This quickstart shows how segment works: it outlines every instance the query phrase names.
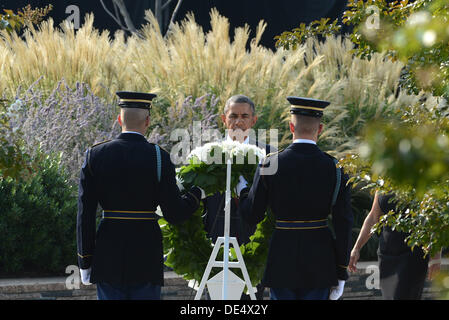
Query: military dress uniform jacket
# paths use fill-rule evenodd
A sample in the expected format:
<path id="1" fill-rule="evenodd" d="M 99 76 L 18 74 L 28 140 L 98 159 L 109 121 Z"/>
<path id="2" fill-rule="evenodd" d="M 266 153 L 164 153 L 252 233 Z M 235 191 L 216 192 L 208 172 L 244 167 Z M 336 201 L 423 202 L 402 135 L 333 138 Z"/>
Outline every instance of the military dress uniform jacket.
<path id="1" fill-rule="evenodd" d="M 349 262 L 351 243 L 351 231 L 353 219 L 350 201 L 350 189 L 347 185 L 348 176 L 343 174 L 335 205 L 331 206 L 337 179 L 336 166 L 332 157 L 323 152 L 315 144 L 293 143 L 282 152 L 268 156 L 264 164 L 258 167 L 251 188 L 242 189 L 240 200 L 239 212 L 249 223 L 259 223 L 264 217 L 267 206 L 270 206 L 277 221 L 271 240 L 264 276 L 262 282 L 266 287 L 295 289 L 300 288 L 328 288 L 338 284 L 337 279 L 347 280 L 347 266 Z M 261 175 L 261 170 L 271 162 L 278 160 L 278 169 L 274 175 Z M 335 239 L 325 220 L 331 212 L 335 235 Z"/>
<path id="2" fill-rule="evenodd" d="M 82 168 L 80 177 L 77 226 L 78 263 L 81 269 L 92 267 L 91 283 L 104 282 L 121 286 L 146 283 L 150 282 L 154 285 L 163 285 L 163 252 L 161 231 L 154 213 L 159 204 L 165 219 L 170 223 L 177 224 L 187 219 L 198 209 L 201 192 L 196 186 L 188 193 L 182 196 L 176 184 L 174 166 L 168 153 L 161 148 L 160 153 L 160 182 L 158 181 L 156 147 L 141 135 L 132 133 L 122 133 L 114 140 L 100 144 L 88 149 L 85 161 Z M 103 217 L 96 232 L 96 217 L 97 204 L 113 216 L 120 212 L 121 218 Z"/>
<path id="3" fill-rule="evenodd" d="M 218 192 L 213 195 L 208 197 L 203 200 L 204 207 L 203 220 L 208 237 L 215 243 L 217 238 L 224 236 L 225 198 L 225 194 Z M 251 225 L 245 222 L 237 212 L 238 204 L 238 199 L 234 198 L 231 200 L 230 221 L 230 237 L 236 237 L 239 245 L 248 243 L 250 240 L 250 236 L 256 231 L 256 225 Z M 249 139 L 249 144 L 253 144 L 265 150 L 267 154 L 271 152 L 277 151 L 277 149 L 267 144 L 250 140 Z"/>

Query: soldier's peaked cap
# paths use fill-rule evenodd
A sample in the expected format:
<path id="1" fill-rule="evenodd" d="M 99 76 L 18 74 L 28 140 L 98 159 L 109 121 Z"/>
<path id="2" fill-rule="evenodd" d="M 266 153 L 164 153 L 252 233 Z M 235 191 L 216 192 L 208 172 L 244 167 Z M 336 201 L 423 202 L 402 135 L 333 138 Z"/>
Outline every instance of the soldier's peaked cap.
<path id="1" fill-rule="evenodd" d="M 291 105 L 290 112 L 292 114 L 296 114 L 314 117 L 322 117 L 324 109 L 331 103 L 327 101 L 308 98 L 293 96 L 288 96 L 287 99 Z"/>
<path id="2" fill-rule="evenodd" d="M 151 109 L 151 105 L 152 99 L 156 97 L 156 94 L 148 93 L 135 92 L 125 91 L 119 91 L 115 93 L 119 98 L 119 106 L 122 108 L 132 108 Z"/>

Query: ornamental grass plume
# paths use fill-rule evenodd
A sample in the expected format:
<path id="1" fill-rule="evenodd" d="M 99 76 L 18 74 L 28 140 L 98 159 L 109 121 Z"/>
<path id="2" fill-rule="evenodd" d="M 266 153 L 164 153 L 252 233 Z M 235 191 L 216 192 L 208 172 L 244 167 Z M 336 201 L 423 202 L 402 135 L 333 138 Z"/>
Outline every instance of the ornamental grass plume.
<path id="1" fill-rule="evenodd" d="M 320 142 L 321 147 L 339 156 L 354 149 L 358 142 L 356 138 L 366 122 L 379 117 L 393 116 L 400 109 L 418 100 L 418 96 L 407 94 L 399 89 L 399 80 L 403 64 L 389 60 L 384 54 L 375 54 L 369 61 L 354 56 L 355 47 L 349 39 L 338 37 L 329 37 L 323 43 L 315 39 L 310 39 L 296 50 L 286 50 L 280 49 L 274 52 L 257 44 L 266 26 L 262 21 L 258 26 L 255 38 L 249 39 L 249 27 L 237 28 L 232 42 L 229 36 L 229 22 L 214 9 L 211 13 L 211 31 L 205 33 L 195 21 L 193 15 L 189 15 L 181 24 L 177 24 L 165 39 L 161 36 L 154 16 L 149 12 L 146 17 L 149 22 L 143 29 L 143 39 L 133 38 L 136 50 L 132 50 L 134 72 L 150 87 L 161 88 L 170 101 L 183 93 L 200 95 L 207 88 L 216 93 L 221 102 L 219 110 L 223 109 L 223 102 L 230 96 L 236 93 L 243 92 L 255 101 L 259 120 L 255 128 L 280 128 L 281 146 L 288 144 L 291 138 L 286 123 L 289 119 L 288 106 L 285 98 L 289 95 L 300 95 L 328 100 L 332 102 L 328 115 L 324 120 L 327 125 Z M 249 41 L 249 50 L 246 49 Z"/>
<path id="2" fill-rule="evenodd" d="M 127 49 L 123 33 L 117 32 L 111 41 L 109 32 L 105 31 L 101 33 L 93 27 L 93 15 L 87 15 L 83 27 L 75 32 L 73 26 L 66 22 L 59 28 L 55 26 L 52 19 L 43 22 L 37 29 L 32 26 L 24 32 L 23 38 L 15 33 L 9 34 L 3 30 L 0 34 L 0 91 L 7 91 L 11 98 L 19 85 L 28 87 L 41 77 L 38 87 L 48 95 L 60 80 L 64 79 L 70 87 L 74 87 L 77 83 L 87 83 L 94 94 L 106 97 L 108 93 L 105 87 L 113 92 L 126 83 L 131 83 L 133 78 L 127 67 L 128 61 L 126 54 Z"/>
<path id="3" fill-rule="evenodd" d="M 229 21 L 215 10 L 211 10 L 211 30 L 206 32 L 196 22 L 193 15 L 188 15 L 181 23 L 175 24 L 166 37 L 162 36 L 156 20 L 150 10 L 146 14 L 147 24 L 139 31 L 142 37 L 132 36 L 126 39 L 123 32 L 117 32 L 113 37 L 107 32 L 99 32 L 93 28 L 93 15 L 87 15 L 85 24 L 75 32 L 72 26 L 66 23 L 60 28 L 55 27 L 51 19 L 42 23 L 38 28 L 27 30 L 23 39 L 15 34 L 0 33 L 0 95 L 13 98 L 19 85 L 26 88 L 42 77 L 35 87 L 48 97 L 59 81 L 64 78 L 69 88 L 75 88 L 77 83 L 86 83 L 94 95 L 111 103 L 113 99 L 109 92 L 125 90 L 157 93 L 166 106 L 181 105 L 188 96 L 199 97 L 212 93 L 216 98 L 216 109 L 221 112 L 227 99 L 234 94 L 244 93 L 254 101 L 259 119 L 254 129 L 279 129 L 280 147 L 286 146 L 292 139 L 288 130 L 289 108 L 286 97 L 292 95 L 328 100 L 332 103 L 327 109 L 324 121 L 326 125 L 319 142 L 321 147 L 339 157 L 354 149 L 358 142 L 357 138 L 366 122 L 381 117 L 386 118 L 394 116 L 402 109 L 418 100 L 420 95 L 409 95 L 398 86 L 403 64 L 398 61 L 392 61 L 383 54 L 377 52 L 369 59 L 362 59 L 354 56 L 354 45 L 348 38 L 330 37 L 321 42 L 312 37 L 294 50 L 270 50 L 258 44 L 266 26 L 262 20 L 257 27 L 255 37 L 250 38 L 249 26 L 236 28 L 231 40 Z"/>
<path id="4" fill-rule="evenodd" d="M 181 102 L 177 102 L 173 105 L 167 106 L 163 103 L 152 108 L 151 115 L 151 119 L 150 134 L 148 140 L 159 145 L 170 152 L 173 146 L 178 143 L 178 137 L 172 137 L 175 130 L 183 130 L 188 136 L 189 144 L 194 133 L 194 124 L 199 123 L 198 131 L 203 135 L 210 130 L 218 129 L 217 119 L 218 115 L 217 107 L 218 99 L 212 94 L 206 94 L 196 99 L 190 95 Z"/>

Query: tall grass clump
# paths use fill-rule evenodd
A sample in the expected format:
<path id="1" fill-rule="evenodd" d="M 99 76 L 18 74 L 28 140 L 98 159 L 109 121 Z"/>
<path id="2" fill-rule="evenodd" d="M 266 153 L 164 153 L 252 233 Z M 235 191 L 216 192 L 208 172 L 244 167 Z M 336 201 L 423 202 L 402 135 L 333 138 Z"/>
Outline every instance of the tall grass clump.
<path id="1" fill-rule="evenodd" d="M 126 53 L 126 45 L 123 33 L 117 32 L 111 41 L 109 32 L 105 31 L 101 33 L 93 27 L 93 15 L 88 15 L 82 28 L 75 32 L 73 25 L 66 23 L 59 28 L 55 26 L 52 19 L 45 21 L 37 28 L 31 27 L 25 31 L 23 37 L 13 33 L 1 32 L 0 43 L 0 91 L 6 91 L 10 97 L 19 86 L 28 87 L 42 77 L 38 87 L 48 94 L 60 80 L 64 79 L 72 88 L 77 83 L 87 83 L 94 93 L 101 96 L 107 96 L 107 89 L 112 90 L 119 88 L 126 83 L 132 82 L 132 75 L 128 73 Z"/>
<path id="2" fill-rule="evenodd" d="M 149 132 L 148 140 L 159 145 L 167 150 L 171 150 L 174 145 L 179 143 L 180 140 L 190 141 L 195 129 L 203 135 L 202 140 L 206 140 L 208 130 L 218 129 L 218 123 L 217 98 L 211 94 L 207 94 L 197 98 L 190 96 L 180 103 L 166 107 L 158 106 L 152 108 L 150 117 L 151 121 Z M 189 134 L 186 140 L 184 135 L 176 134 L 175 129 L 185 130 L 177 132 Z M 197 124 L 200 126 L 194 128 Z"/>
<path id="3" fill-rule="evenodd" d="M 281 146 L 287 144 L 290 138 L 286 123 L 289 116 L 286 96 L 296 95 L 332 101 L 325 118 L 326 127 L 319 145 L 338 156 L 352 150 L 357 144 L 357 137 L 366 122 L 376 118 L 393 116 L 404 107 L 416 101 L 418 96 L 405 94 L 399 87 L 399 79 L 403 66 L 401 62 L 391 61 L 382 53 L 376 53 L 369 59 L 361 59 L 354 55 L 354 44 L 348 39 L 337 37 L 329 37 L 323 42 L 312 37 L 294 50 L 270 50 L 258 44 L 267 25 L 261 20 L 254 37 L 250 38 L 249 26 L 235 28 L 235 36 L 231 40 L 229 21 L 215 10 L 211 10 L 211 30 L 206 32 L 196 22 L 193 15 L 188 15 L 184 21 L 175 25 L 167 36 L 163 38 L 156 20 L 149 10 L 146 15 L 148 23 L 140 30 L 143 37 L 132 36 L 126 39 L 121 31 L 112 36 L 107 32 L 100 33 L 93 28 L 93 15 L 87 16 L 85 24 L 76 33 L 71 25 L 65 24 L 61 28 L 55 27 L 51 19 L 42 23 L 38 28 L 28 30 L 22 38 L 14 34 L 2 33 L 0 41 L 0 96 L 13 97 L 19 85 L 25 87 L 30 86 L 41 77 L 37 87 L 48 97 L 57 83 L 63 79 L 71 89 L 78 83 L 86 83 L 94 95 L 113 102 L 110 93 L 119 90 L 134 90 L 157 93 L 165 106 L 182 105 L 187 97 L 200 97 L 212 93 L 217 99 L 215 108 L 221 112 L 228 97 L 238 93 L 246 94 L 255 101 L 259 118 L 256 128 L 280 128 Z"/>

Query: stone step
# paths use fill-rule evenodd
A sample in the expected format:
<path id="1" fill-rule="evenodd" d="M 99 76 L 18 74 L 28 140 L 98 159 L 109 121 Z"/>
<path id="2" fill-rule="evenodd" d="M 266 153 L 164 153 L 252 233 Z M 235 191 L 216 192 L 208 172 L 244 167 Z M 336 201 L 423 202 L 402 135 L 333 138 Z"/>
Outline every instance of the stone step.
<path id="1" fill-rule="evenodd" d="M 68 289 L 66 286 L 66 277 L 50 277 L 46 278 L 1 279 L 0 280 L 0 300 L 96 300 L 96 285 L 86 286 L 80 284 L 79 289 Z M 368 289 L 366 283 L 368 277 L 371 273 L 366 273 L 366 268 L 370 266 L 375 266 L 378 262 L 363 262 L 358 264 L 359 271 L 352 273 L 346 283 L 342 299 L 347 300 L 376 300 L 381 299 L 381 291 L 377 289 Z M 197 291 L 188 286 L 188 282 L 172 271 L 165 271 L 164 276 L 165 286 L 161 289 L 162 300 L 193 300 Z M 433 287 L 428 280 L 423 292 L 423 299 L 436 299 L 438 296 L 438 290 Z M 449 261 L 444 259 L 442 270 L 448 270 Z M 264 299 L 269 299 L 269 289 L 266 288 L 264 292 Z"/>

